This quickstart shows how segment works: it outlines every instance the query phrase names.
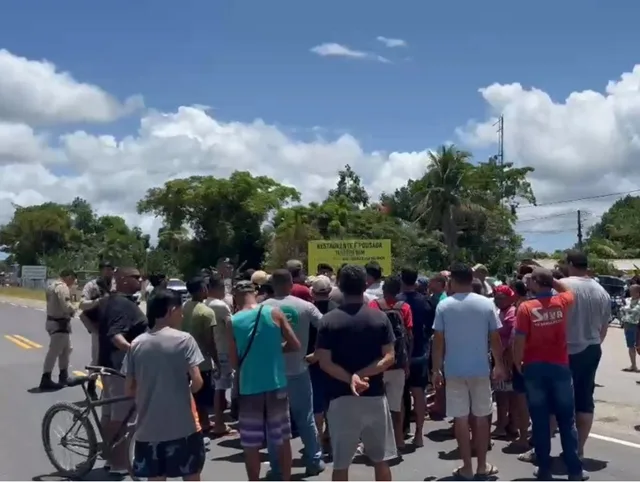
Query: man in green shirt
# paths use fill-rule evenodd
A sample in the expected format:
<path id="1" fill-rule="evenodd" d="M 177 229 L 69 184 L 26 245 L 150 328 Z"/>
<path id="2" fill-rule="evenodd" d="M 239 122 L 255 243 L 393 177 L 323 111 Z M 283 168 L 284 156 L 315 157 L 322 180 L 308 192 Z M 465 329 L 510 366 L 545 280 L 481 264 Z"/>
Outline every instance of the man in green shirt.
<path id="1" fill-rule="evenodd" d="M 205 435 L 210 432 L 209 414 L 213 406 L 214 393 L 213 384 L 213 370 L 218 361 L 218 356 L 213 334 L 213 330 L 216 325 L 216 319 L 214 311 L 205 304 L 208 292 L 204 278 L 198 276 L 188 281 L 186 285 L 191 299 L 184 304 L 182 330 L 191 334 L 196 341 L 205 359 L 199 366 L 203 381 L 203 386 L 194 396 L 200 424 Z"/>

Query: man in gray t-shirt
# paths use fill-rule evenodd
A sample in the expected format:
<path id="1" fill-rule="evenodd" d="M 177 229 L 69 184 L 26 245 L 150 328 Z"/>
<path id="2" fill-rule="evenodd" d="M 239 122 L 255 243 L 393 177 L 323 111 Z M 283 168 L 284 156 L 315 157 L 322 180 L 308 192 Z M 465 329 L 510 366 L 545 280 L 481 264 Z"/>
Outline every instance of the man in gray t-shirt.
<path id="1" fill-rule="evenodd" d="M 313 417 L 312 394 L 311 382 L 307 364 L 305 360 L 309 336 L 310 324 L 318 327 L 318 323 L 322 316 L 321 312 L 311 303 L 290 295 L 293 284 L 291 273 L 285 269 L 274 271 L 271 278 L 274 296 L 264 301 L 264 305 L 276 307 L 284 313 L 292 327 L 301 345 L 301 350 L 285 354 L 285 367 L 287 378 L 287 385 L 292 419 L 297 428 L 304 447 L 304 458 L 307 464 L 307 475 L 316 475 L 324 469 L 321 447 L 318 442 L 317 428 Z M 273 447 L 269 447 L 269 458 L 273 477 L 277 480 L 282 479 L 279 469 L 278 452 Z"/>
<path id="2" fill-rule="evenodd" d="M 574 294 L 574 303 L 568 312 L 567 331 L 567 341 L 568 351 L 570 355 L 576 354 L 581 352 L 591 345 L 601 345 L 602 336 L 609 324 L 611 316 L 611 298 L 605 289 L 593 278 L 578 276 L 571 276 L 560 281 Z"/>
<path id="3" fill-rule="evenodd" d="M 154 329 L 137 337 L 132 343 L 124 365 L 126 372 L 128 389 L 134 393 L 137 415 L 134 472 L 138 477 L 151 478 L 192 476 L 201 472 L 205 457 L 204 439 L 198 423 L 190 383 L 201 386 L 202 378 L 198 367 L 205 360 L 193 336 L 173 328 L 180 325 L 182 314 L 180 295 L 168 290 L 156 290 L 148 305 L 149 321 L 154 322 Z"/>
<path id="4" fill-rule="evenodd" d="M 322 315 L 315 305 L 291 295 L 280 297 L 275 297 L 265 300 L 262 304 L 279 308 L 287 318 L 293 329 L 303 348 L 296 352 L 285 354 L 285 367 L 287 376 L 295 376 L 303 373 L 308 370 L 308 366 L 305 360 L 306 352 L 309 336 L 309 330 L 311 325 L 317 328 L 318 323 Z"/>
<path id="5" fill-rule="evenodd" d="M 589 435 L 593 421 L 595 405 L 594 397 L 596 374 L 602 354 L 601 344 L 606 334 L 611 314 L 611 299 L 605 289 L 595 280 L 588 275 L 588 260 L 586 254 L 576 251 L 567 252 L 565 263 L 570 276 L 560 281 L 574 294 L 574 302 L 568 313 L 567 320 L 567 340 L 570 368 L 572 373 L 576 419 L 579 442 L 579 455 L 584 457 L 584 447 Z"/>

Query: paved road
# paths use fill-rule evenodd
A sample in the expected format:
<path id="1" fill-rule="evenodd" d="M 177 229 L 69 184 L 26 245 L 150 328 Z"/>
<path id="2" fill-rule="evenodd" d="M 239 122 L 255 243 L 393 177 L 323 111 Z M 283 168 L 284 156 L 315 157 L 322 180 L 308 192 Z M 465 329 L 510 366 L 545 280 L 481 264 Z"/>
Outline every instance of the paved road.
<path id="1" fill-rule="evenodd" d="M 44 330 L 44 314 L 39 303 L 17 300 L 0 300 L 0 378 L 2 382 L 0 416 L 0 480 L 57 480 L 44 453 L 40 437 L 41 417 L 50 405 L 59 400 L 76 401 L 81 398 L 80 388 L 69 388 L 53 393 L 29 393 L 38 384 L 47 336 Z M 603 386 L 598 389 L 597 421 L 593 431 L 598 435 L 591 439 L 586 452 L 594 458 L 586 461 L 586 468 L 595 480 L 640 480 L 640 467 L 637 462 L 640 452 L 640 434 L 633 428 L 640 420 L 635 405 L 640 389 L 634 382 L 639 376 L 620 372 L 627 362 L 621 330 L 611 330 L 605 344 L 605 356 L 597 379 Z M 454 454 L 455 442 L 438 436 L 448 424 L 427 422 L 425 429 L 427 437 L 425 447 L 412 454 L 407 455 L 402 463 L 392 468 L 395 480 L 434 480 L 448 478 L 459 463 Z M 214 442 L 203 476 L 203 480 L 245 480 L 244 468 L 236 439 L 224 439 Z M 500 468 L 500 478 L 508 480 L 526 480 L 531 478 L 532 466 L 518 461 L 514 455 L 504 453 L 505 443 L 497 441 L 489 459 Z M 78 320 L 74 326 L 73 340 L 72 369 L 80 371 L 89 359 L 89 337 Z M 373 477 L 372 469 L 363 464 L 355 464 L 351 471 L 351 480 L 369 480 Z M 89 475 L 92 480 L 104 480 L 106 475 L 102 470 L 96 469 Z M 294 468 L 294 477 L 302 479 L 303 468 Z M 329 471 L 313 479 L 330 480 Z M 554 440 L 554 454 L 560 453 L 559 440 Z M 562 464 L 558 462 L 558 475 L 562 477 Z"/>

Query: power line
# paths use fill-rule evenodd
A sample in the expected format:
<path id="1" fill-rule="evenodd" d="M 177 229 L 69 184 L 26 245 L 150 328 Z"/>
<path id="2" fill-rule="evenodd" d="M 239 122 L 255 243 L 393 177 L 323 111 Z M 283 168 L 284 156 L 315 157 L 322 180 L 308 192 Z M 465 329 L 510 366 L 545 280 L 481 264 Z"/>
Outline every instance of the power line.
<path id="1" fill-rule="evenodd" d="M 572 210 L 573 211 L 569 211 L 560 213 L 551 214 L 543 216 L 538 217 L 519 220 L 516 222 L 519 223 L 533 221 L 538 221 L 560 217 L 570 215 L 575 215 L 576 211 Z"/>
<path id="2" fill-rule="evenodd" d="M 553 205 L 568 203 L 590 200 L 599 199 L 608 197 L 617 196 L 629 195 L 635 193 L 639 193 L 640 189 L 636 189 L 634 190 L 626 191 L 593 196 L 563 200 L 547 202 L 546 203 L 528 204 L 518 206 L 518 209 L 526 208 L 539 207 Z"/>

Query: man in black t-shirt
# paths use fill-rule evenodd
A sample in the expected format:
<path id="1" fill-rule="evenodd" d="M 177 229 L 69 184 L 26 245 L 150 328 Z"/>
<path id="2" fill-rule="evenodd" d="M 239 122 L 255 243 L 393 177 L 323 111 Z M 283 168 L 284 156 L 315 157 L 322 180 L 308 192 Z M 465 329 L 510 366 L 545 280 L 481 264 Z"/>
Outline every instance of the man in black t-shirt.
<path id="1" fill-rule="evenodd" d="M 318 333 L 316 355 L 322 368 L 329 376 L 326 387 L 330 402 L 327 416 L 333 445 L 333 480 L 348 480 L 348 470 L 361 440 L 365 452 L 374 464 L 376 480 L 392 480 L 388 461 L 397 457 L 392 421 L 384 390 L 383 373 L 394 364 L 394 345 L 395 339 L 391 325 L 386 315 L 381 311 L 368 307 L 364 301 L 364 293 L 366 289 L 366 274 L 363 267 L 348 265 L 342 269 L 338 283 L 344 298 L 342 305 L 323 316 Z"/>
<path id="2" fill-rule="evenodd" d="M 98 320 L 99 330 L 99 342 L 98 365 L 121 371 L 124 358 L 129 349 L 131 342 L 138 336 L 148 330 L 148 325 L 146 317 L 132 297 L 134 293 L 140 291 L 140 274 L 138 270 L 133 268 L 120 268 L 115 272 L 116 292 L 100 300 L 96 307 L 85 312 L 89 318 Z M 105 433 L 105 438 L 112 439 L 120 428 L 122 422 L 128 414 L 132 406 L 132 402 L 120 402 L 112 404 L 104 405 L 102 409 L 101 423 Z M 115 448 L 108 461 L 109 470 L 114 475 L 127 475 L 127 455 L 126 447 L 122 444 Z M 103 398 L 113 398 L 125 396 L 124 379 L 116 376 L 108 376 L 103 378 Z"/>

